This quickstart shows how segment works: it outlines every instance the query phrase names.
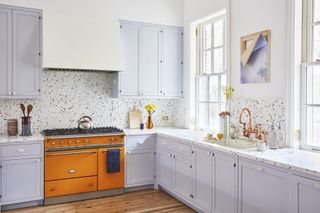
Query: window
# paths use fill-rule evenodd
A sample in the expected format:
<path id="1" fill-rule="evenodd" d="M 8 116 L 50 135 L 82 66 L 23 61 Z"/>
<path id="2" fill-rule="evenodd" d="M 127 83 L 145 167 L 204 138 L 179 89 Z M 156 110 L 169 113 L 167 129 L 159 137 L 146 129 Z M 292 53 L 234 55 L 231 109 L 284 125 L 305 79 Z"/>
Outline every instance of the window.
<path id="1" fill-rule="evenodd" d="M 209 21 L 204 22 L 198 25 L 197 29 L 198 49 L 198 71 L 196 77 L 196 128 L 199 129 L 219 131 L 220 127 L 220 119 L 218 114 L 222 111 L 225 111 L 225 102 L 223 93 L 226 86 L 227 81 L 226 58 L 226 14 L 225 11 L 219 12 L 217 16 Z"/>
<path id="2" fill-rule="evenodd" d="M 304 5 L 305 17 L 304 25 L 306 30 L 304 34 L 306 42 L 305 48 L 307 53 L 306 62 L 302 67 L 301 84 L 302 84 L 301 91 L 301 148 L 306 149 L 310 149 L 320 151 L 320 0 L 306 0 Z"/>

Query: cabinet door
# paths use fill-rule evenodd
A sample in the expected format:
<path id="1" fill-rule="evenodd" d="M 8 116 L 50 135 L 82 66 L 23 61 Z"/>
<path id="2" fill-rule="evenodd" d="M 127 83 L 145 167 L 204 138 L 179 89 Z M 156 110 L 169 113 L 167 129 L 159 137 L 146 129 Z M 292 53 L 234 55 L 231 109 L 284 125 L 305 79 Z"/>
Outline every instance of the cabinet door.
<path id="1" fill-rule="evenodd" d="M 320 196 L 320 182 L 301 177 L 293 175 L 293 179 L 292 184 L 293 194 L 291 202 L 294 206 L 293 207 L 293 213 L 318 213 L 320 208 L 320 204 L 319 200 Z"/>
<path id="2" fill-rule="evenodd" d="M 192 161 L 190 160 L 185 159 L 177 155 L 172 156 L 174 160 L 173 175 L 173 192 L 182 198 L 186 200 L 190 200 L 193 196 L 193 190 Z"/>
<path id="3" fill-rule="evenodd" d="M 236 213 L 237 189 L 236 191 L 237 176 L 235 164 L 235 160 L 234 156 L 223 155 L 221 154 L 215 153 L 214 158 L 213 182 L 213 201 L 212 199 L 213 207 L 213 212 L 224 213 Z"/>
<path id="4" fill-rule="evenodd" d="M 194 148 L 193 161 L 194 191 L 194 198 L 193 200 L 195 205 L 204 212 L 211 212 L 211 206 L 212 176 L 212 170 L 213 172 L 212 163 L 212 152 L 202 149 Z"/>
<path id="5" fill-rule="evenodd" d="M 158 152 L 158 162 L 157 166 L 158 176 L 158 184 L 163 187 L 167 189 L 167 190 L 171 190 L 172 189 L 173 171 L 173 161 L 172 154 L 171 154 L 167 151 L 160 149 Z"/>
<path id="6" fill-rule="evenodd" d="M 2 161 L 2 203 L 8 204 L 27 201 L 37 200 L 42 199 L 42 191 L 41 186 L 43 183 L 41 167 L 41 159 L 25 159 L 21 160 Z"/>
<path id="7" fill-rule="evenodd" d="M 155 159 L 154 150 L 152 149 L 144 149 L 146 150 L 128 151 L 127 150 L 126 157 L 126 187 L 130 187 L 144 185 L 153 184 L 154 182 L 155 170 Z"/>
<path id="8" fill-rule="evenodd" d="M 13 10 L 13 95 L 22 96 L 35 96 L 40 95 L 40 88 L 41 66 L 40 45 L 41 41 L 40 20 L 40 13 L 27 11 Z"/>
<path id="9" fill-rule="evenodd" d="M 183 36 L 182 29 L 178 28 L 164 28 L 163 33 L 163 78 L 162 84 L 163 86 L 163 94 L 166 96 L 171 96 L 176 97 L 182 95 L 183 79 L 182 70 L 183 64 L 182 66 L 183 58 L 182 54 L 183 42 Z"/>
<path id="10" fill-rule="evenodd" d="M 142 27 L 141 40 L 141 49 L 140 54 L 141 58 L 140 62 L 139 85 L 141 95 L 148 96 L 155 96 L 160 94 L 160 65 L 159 67 L 160 61 L 160 52 L 159 45 L 160 39 L 160 34 L 161 28 L 154 26 L 145 25 Z"/>
<path id="11" fill-rule="evenodd" d="M 288 190 L 289 178 L 287 174 L 280 171 L 276 169 L 272 169 L 268 167 L 264 167 L 257 163 L 250 162 L 246 161 L 240 161 L 239 166 L 239 197 L 239 213 L 289 213 L 288 202 L 289 193 Z"/>
<path id="12" fill-rule="evenodd" d="M 139 60 L 140 38 L 140 30 L 141 28 L 139 24 L 122 23 L 121 26 L 122 41 L 124 53 L 124 72 L 119 73 L 120 77 L 120 95 L 129 96 L 135 96 L 139 95 L 139 86 L 138 88 L 139 80 Z"/>
<path id="13" fill-rule="evenodd" d="M 6 96 L 11 95 L 12 87 L 12 75 L 11 77 L 12 71 L 12 22 L 11 17 L 12 17 L 10 9 L 6 9 L 0 8 L 0 96 Z"/>

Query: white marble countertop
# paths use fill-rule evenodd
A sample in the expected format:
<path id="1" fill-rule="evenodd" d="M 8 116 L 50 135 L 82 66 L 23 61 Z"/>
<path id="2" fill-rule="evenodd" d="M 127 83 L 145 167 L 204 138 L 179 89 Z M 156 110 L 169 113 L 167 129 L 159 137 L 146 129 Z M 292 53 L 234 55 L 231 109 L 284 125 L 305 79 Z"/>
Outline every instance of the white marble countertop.
<path id="1" fill-rule="evenodd" d="M 170 128 L 156 128 L 151 130 L 127 129 L 124 130 L 127 136 L 137 135 L 156 134 L 175 138 L 196 145 L 214 149 L 218 151 L 239 155 L 237 156 L 241 157 L 254 160 L 277 166 L 278 167 L 292 170 L 306 174 L 312 175 L 320 177 L 320 153 L 305 151 L 297 149 L 292 149 L 288 148 L 275 150 L 268 150 L 264 152 L 258 152 L 255 148 L 245 149 L 237 149 L 219 145 L 215 143 L 209 142 L 205 140 L 206 132 L 190 130 L 186 129 Z"/>
<path id="2" fill-rule="evenodd" d="M 44 140 L 44 137 L 40 134 L 34 134 L 36 135 L 26 136 L 14 136 L 0 135 L 0 143 L 12 143 L 25 142 L 42 141 Z"/>

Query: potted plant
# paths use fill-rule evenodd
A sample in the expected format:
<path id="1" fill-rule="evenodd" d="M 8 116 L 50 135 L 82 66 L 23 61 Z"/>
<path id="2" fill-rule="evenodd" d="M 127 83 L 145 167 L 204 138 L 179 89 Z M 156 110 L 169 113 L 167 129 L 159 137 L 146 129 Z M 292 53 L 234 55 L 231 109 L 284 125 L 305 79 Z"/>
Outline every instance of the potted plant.
<path id="1" fill-rule="evenodd" d="M 234 92 L 234 88 L 227 86 L 224 90 L 224 95 L 226 100 L 225 111 L 222 112 L 218 115 L 221 117 L 222 123 L 221 121 L 222 130 L 224 137 L 227 138 L 229 137 L 229 121 L 231 114 L 228 110 L 229 108 L 230 102 L 233 97 Z"/>
<path id="2" fill-rule="evenodd" d="M 154 113 L 156 109 L 156 105 L 154 104 L 150 104 L 152 103 L 145 105 L 145 109 L 148 113 L 148 119 L 146 124 L 146 128 L 148 129 L 152 129 L 154 125 L 152 119 L 152 113 Z"/>

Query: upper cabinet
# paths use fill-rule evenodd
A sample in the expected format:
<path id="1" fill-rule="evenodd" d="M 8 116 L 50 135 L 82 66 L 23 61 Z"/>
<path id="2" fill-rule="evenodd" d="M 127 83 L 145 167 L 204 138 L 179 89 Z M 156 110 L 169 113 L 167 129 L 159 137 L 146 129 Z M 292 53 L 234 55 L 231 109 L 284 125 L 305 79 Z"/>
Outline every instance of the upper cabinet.
<path id="1" fill-rule="evenodd" d="M 124 72 L 119 74 L 119 96 L 133 96 L 156 97 L 182 97 L 183 77 L 182 72 L 183 62 L 182 64 L 183 52 L 183 29 L 179 27 L 170 27 L 159 25 L 147 24 L 125 21 L 121 21 L 121 30 L 124 53 Z"/>
<path id="2" fill-rule="evenodd" d="M 25 9 L 3 6 L 0 9 L 0 97 L 11 98 L 9 97 L 20 98 L 31 98 L 40 96 L 41 86 L 41 10 Z"/>

